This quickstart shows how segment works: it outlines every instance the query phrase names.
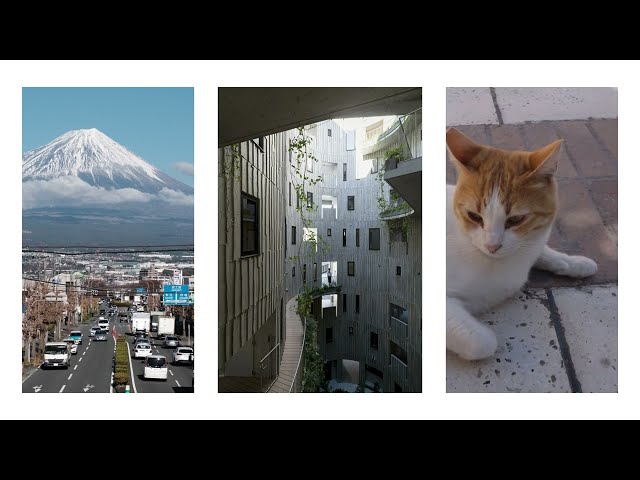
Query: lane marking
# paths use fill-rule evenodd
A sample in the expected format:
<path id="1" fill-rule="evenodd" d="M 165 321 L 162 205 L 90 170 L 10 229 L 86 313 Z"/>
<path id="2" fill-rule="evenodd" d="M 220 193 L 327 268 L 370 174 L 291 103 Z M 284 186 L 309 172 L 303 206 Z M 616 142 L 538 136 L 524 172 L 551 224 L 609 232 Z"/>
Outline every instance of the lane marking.
<path id="1" fill-rule="evenodd" d="M 60 393 L 62 393 L 66 386 L 67 385 L 63 385 L 59 392 Z"/>
<path id="2" fill-rule="evenodd" d="M 173 372 L 170 370 L 168 370 L 171 375 L 174 376 Z"/>
<path id="3" fill-rule="evenodd" d="M 22 383 L 24 383 L 35 373 L 40 369 L 40 366 L 37 367 L 37 368 L 22 381 Z"/>
<path id="4" fill-rule="evenodd" d="M 78 365 L 75 365 L 74 370 L 75 371 L 78 367 Z"/>
<path id="5" fill-rule="evenodd" d="M 82 361 L 82 357 L 77 361 L 80 362 Z"/>
<path id="6" fill-rule="evenodd" d="M 177 380 L 176 379 L 176 383 L 178 387 L 182 387 L 181 386 Z"/>
<path id="7" fill-rule="evenodd" d="M 69 381 L 73 375 L 73 373 L 71 373 L 68 378 Z"/>
<path id="8" fill-rule="evenodd" d="M 127 342 L 127 347 L 129 360 L 131 376 L 131 379 L 134 393 L 137 393 L 137 391 L 135 383 L 135 376 L 132 364 L 130 349 L 130 347 L 128 343 Z"/>
<path id="9" fill-rule="evenodd" d="M 42 388 L 43 385 L 38 385 L 40 386 L 35 386 L 33 387 L 34 391 L 34 393 L 38 393 Z"/>
<path id="10" fill-rule="evenodd" d="M 86 348 L 82 355 L 84 356 L 85 355 L 88 348 L 87 346 L 87 350 Z"/>

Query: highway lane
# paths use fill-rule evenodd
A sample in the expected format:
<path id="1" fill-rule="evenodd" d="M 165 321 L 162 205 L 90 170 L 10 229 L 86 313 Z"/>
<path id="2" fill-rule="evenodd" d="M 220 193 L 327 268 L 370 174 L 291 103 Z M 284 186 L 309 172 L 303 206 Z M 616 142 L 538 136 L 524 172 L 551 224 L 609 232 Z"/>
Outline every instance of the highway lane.
<path id="1" fill-rule="evenodd" d="M 188 393 L 193 392 L 192 386 L 193 376 L 193 365 L 168 365 L 168 377 L 167 381 L 159 380 L 145 380 L 143 375 L 144 373 L 144 359 L 137 359 L 131 358 L 136 388 L 137 393 Z M 156 339 L 152 339 L 152 347 L 154 355 L 164 355 L 170 363 L 175 349 L 162 347 L 162 342 Z M 129 335 L 127 337 L 130 348 L 131 356 L 133 356 L 133 336 Z"/>
<path id="2" fill-rule="evenodd" d="M 108 393 L 110 389 L 113 353 L 114 345 L 111 337 L 105 342 L 93 342 L 89 336 L 89 327 L 96 324 L 98 317 L 93 317 L 88 324 L 79 327 L 83 334 L 83 344 L 78 346 L 78 353 L 72 356 L 69 369 L 50 369 L 44 370 L 40 368 L 22 383 L 22 393 Z"/>

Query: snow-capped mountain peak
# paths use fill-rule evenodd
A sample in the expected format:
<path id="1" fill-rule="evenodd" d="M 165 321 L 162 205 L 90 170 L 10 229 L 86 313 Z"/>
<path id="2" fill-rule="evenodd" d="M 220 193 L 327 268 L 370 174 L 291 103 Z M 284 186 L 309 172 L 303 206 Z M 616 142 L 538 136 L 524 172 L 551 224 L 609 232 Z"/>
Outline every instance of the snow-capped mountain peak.
<path id="1" fill-rule="evenodd" d="M 164 188 L 176 190 L 189 195 L 193 193 L 192 188 L 172 178 L 151 165 L 143 159 L 95 128 L 68 131 L 46 145 L 24 153 L 22 171 L 23 181 L 48 180 L 66 176 L 75 176 L 90 185 L 110 189 L 132 188 L 147 193 L 157 193 Z"/>

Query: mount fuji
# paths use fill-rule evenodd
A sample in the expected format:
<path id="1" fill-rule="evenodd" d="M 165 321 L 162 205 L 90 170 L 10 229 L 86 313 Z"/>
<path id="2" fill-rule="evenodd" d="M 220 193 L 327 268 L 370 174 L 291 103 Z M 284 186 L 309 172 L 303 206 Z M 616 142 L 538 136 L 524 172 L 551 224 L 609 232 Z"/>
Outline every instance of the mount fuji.
<path id="1" fill-rule="evenodd" d="M 23 194 L 23 243 L 32 245 L 88 243 L 98 245 L 125 245 L 128 241 L 158 243 L 191 243 L 193 239 L 193 188 L 171 177 L 98 130 L 93 128 L 69 131 L 43 146 L 24 153 L 22 160 Z"/>

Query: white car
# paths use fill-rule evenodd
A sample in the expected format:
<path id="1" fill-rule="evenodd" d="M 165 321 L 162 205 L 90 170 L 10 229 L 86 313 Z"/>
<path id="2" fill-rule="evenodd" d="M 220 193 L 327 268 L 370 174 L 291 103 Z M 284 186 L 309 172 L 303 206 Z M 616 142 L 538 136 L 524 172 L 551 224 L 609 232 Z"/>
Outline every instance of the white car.
<path id="1" fill-rule="evenodd" d="M 168 377 L 168 368 L 167 361 L 165 356 L 157 355 L 151 355 L 145 358 L 144 367 L 144 379 L 160 379 L 166 381 Z"/>
<path id="2" fill-rule="evenodd" d="M 74 343 L 74 344 L 70 346 L 70 350 L 71 354 L 77 354 L 78 345 Z"/>
<path id="3" fill-rule="evenodd" d="M 191 364 L 193 361 L 193 349 L 190 347 L 178 347 L 173 353 L 173 359 L 172 364 L 185 363 Z"/>
<path id="4" fill-rule="evenodd" d="M 101 318 L 98 321 L 98 327 L 100 327 L 100 329 L 107 330 L 109 330 L 109 321 L 103 317 L 99 317 Z"/>
<path id="5" fill-rule="evenodd" d="M 135 346 L 134 351 L 134 358 L 142 358 L 147 357 L 152 355 L 152 349 L 150 344 L 146 343 L 139 343 Z"/>
<path id="6" fill-rule="evenodd" d="M 70 353 L 73 354 L 77 354 L 78 345 L 75 342 L 75 340 L 69 337 L 66 338 L 62 341 L 70 346 Z"/>
<path id="7" fill-rule="evenodd" d="M 97 326 L 93 326 L 90 328 L 89 335 L 90 337 L 94 337 L 96 332 L 96 331 L 101 330 L 101 328 Z"/>

